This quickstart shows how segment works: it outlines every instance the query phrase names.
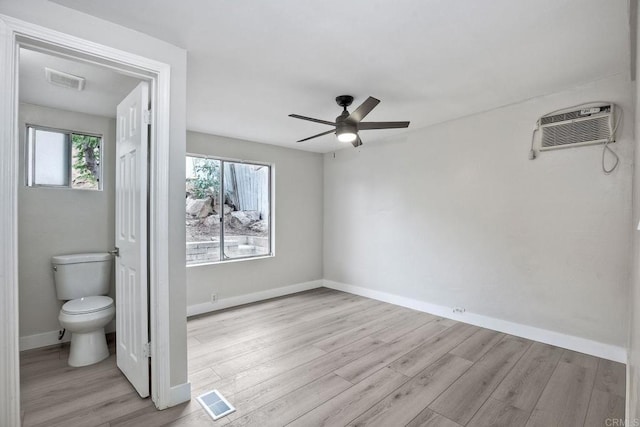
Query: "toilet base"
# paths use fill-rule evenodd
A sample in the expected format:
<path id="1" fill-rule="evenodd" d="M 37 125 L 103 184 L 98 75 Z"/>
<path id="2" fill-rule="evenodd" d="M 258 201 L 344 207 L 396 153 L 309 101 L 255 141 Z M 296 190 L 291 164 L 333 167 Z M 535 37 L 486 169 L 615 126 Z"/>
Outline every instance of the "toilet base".
<path id="1" fill-rule="evenodd" d="M 104 327 L 95 331 L 83 333 L 73 332 L 71 337 L 70 354 L 68 360 L 68 366 L 77 367 L 85 366 L 97 363 L 109 357 L 110 354 L 107 345 Z"/>

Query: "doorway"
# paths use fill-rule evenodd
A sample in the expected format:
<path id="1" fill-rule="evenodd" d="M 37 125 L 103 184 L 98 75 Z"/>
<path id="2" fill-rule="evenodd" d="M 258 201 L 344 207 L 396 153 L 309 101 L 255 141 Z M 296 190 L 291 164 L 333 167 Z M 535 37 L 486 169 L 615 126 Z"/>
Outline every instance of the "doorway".
<path id="1" fill-rule="evenodd" d="M 149 183 L 152 195 L 150 199 L 149 258 L 152 273 L 150 277 L 151 353 L 158 355 L 151 359 L 152 398 L 156 406 L 161 409 L 171 405 L 176 398 L 171 398 L 169 346 L 169 316 L 168 251 L 168 184 L 165 178 L 168 174 L 169 130 L 169 66 L 164 64 L 118 50 L 95 44 L 35 25 L 1 16 L 2 30 L 0 37 L 0 69 L 7 70 L 2 75 L 2 88 L 4 96 L 0 102 L 0 131 L 5 143 L 0 145 L 0 193 L 3 201 L 0 214 L 5 219 L 0 229 L 0 252 L 2 256 L 1 278 L 4 285 L 0 294 L 6 321 L 0 329 L 0 337 L 5 344 L 0 359 L 0 425 L 18 425 L 20 412 L 19 397 L 18 273 L 18 243 L 17 188 L 21 178 L 19 173 L 18 82 L 18 52 L 22 46 L 105 66 L 134 77 L 150 81 L 152 112 L 150 170 Z"/>
<path id="2" fill-rule="evenodd" d="M 144 176 L 132 183 L 119 183 L 117 154 L 123 143 L 118 126 L 124 126 L 129 117 L 116 118 L 116 109 L 138 85 L 144 88 L 144 98 L 148 99 L 148 84 L 106 68 L 22 47 L 19 59 L 19 175 L 25 177 L 18 185 L 18 210 L 20 334 L 22 378 L 21 390 L 23 407 L 27 420 L 39 417 L 32 398 L 34 390 L 48 379 L 47 372 L 40 373 L 26 360 L 25 351 L 32 357 L 43 352 L 30 350 L 54 345 L 60 350 L 58 363 L 63 367 L 68 357 L 71 366 L 100 364 L 107 355 L 80 341 L 70 344 L 76 353 L 69 353 L 69 344 L 60 344 L 86 328 L 58 323 L 58 315 L 74 303 L 62 304 L 73 297 L 58 293 L 51 264 L 52 257 L 60 255 L 105 253 L 116 246 L 125 248 L 116 230 L 117 223 L 136 229 L 137 240 L 125 239 L 137 248 L 136 266 L 130 270 L 143 272 L 135 283 L 128 280 L 131 275 L 114 274 L 113 263 L 122 271 L 123 259 L 132 257 L 132 250 L 106 262 L 111 266 L 104 279 L 105 290 L 96 290 L 102 281 L 97 279 L 91 287 L 87 282 L 66 292 L 78 293 L 72 299 L 88 296 L 99 305 L 80 308 L 78 312 L 92 311 L 96 314 L 77 314 L 73 318 L 95 318 L 99 312 L 112 313 L 115 305 L 116 317 L 110 314 L 105 317 L 107 333 L 118 329 L 112 354 L 117 351 L 117 365 L 144 398 L 149 394 L 148 360 L 141 354 L 129 355 L 148 342 L 146 196 L 147 132 L 145 128 L 143 150 L 137 150 L 143 168 L 133 168 Z M 131 185 L 139 185 L 132 191 L 143 199 L 133 204 L 142 208 L 143 215 L 122 215 L 124 219 L 137 218 L 133 228 L 115 214 L 126 210 L 120 204 L 131 199 L 120 193 L 131 190 Z M 138 296 L 145 298 L 131 311 L 130 302 Z M 83 389 L 82 376 L 74 371 L 79 391 Z M 129 330 L 134 330 L 141 343 L 133 343 Z M 55 360 L 51 360 L 49 373 L 55 371 Z M 85 265 L 102 266 L 104 261 Z M 59 381 L 65 381 L 65 375 L 59 375 Z M 55 347 L 45 352 L 55 354 Z M 97 340 L 103 333 L 96 331 Z"/>

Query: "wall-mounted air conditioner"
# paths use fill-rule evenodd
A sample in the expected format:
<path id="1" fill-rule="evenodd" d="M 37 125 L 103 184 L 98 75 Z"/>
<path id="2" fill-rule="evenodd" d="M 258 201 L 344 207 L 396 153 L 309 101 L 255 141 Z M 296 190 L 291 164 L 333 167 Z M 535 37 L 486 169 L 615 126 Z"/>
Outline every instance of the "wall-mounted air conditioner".
<path id="1" fill-rule="evenodd" d="M 613 104 L 603 104 L 559 113 L 555 112 L 539 118 L 539 127 L 541 131 L 541 137 L 540 150 L 543 151 L 555 149 L 605 143 L 606 141 L 614 142 L 615 134 L 614 118 L 615 108 Z"/>

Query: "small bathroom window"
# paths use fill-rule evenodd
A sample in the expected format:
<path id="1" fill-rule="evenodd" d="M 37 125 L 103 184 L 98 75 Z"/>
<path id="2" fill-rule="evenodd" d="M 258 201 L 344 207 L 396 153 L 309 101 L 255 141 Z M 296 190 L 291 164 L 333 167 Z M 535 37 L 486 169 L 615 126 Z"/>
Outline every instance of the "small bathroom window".
<path id="1" fill-rule="evenodd" d="M 98 135 L 41 127 L 27 124 L 26 165 L 26 185 L 32 187 L 56 187 L 77 189 L 102 190 L 102 136 Z"/>

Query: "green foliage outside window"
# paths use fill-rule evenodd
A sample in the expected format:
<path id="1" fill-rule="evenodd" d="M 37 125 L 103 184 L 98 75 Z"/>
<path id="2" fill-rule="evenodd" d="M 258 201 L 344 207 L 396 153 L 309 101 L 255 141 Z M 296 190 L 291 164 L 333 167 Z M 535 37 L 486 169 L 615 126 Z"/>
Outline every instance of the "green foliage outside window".
<path id="1" fill-rule="evenodd" d="M 193 158 L 193 170 L 195 177 L 190 180 L 194 196 L 199 199 L 203 199 L 210 196 L 214 199 L 217 198 L 220 186 L 220 162 L 216 160 L 197 158 Z"/>
<path id="2" fill-rule="evenodd" d="M 101 138 L 96 136 L 83 135 L 77 134 L 72 134 L 72 142 L 74 155 L 73 162 L 73 166 L 75 174 L 74 180 L 79 180 L 91 183 L 96 184 L 99 179 L 100 155 L 100 150 Z"/>

